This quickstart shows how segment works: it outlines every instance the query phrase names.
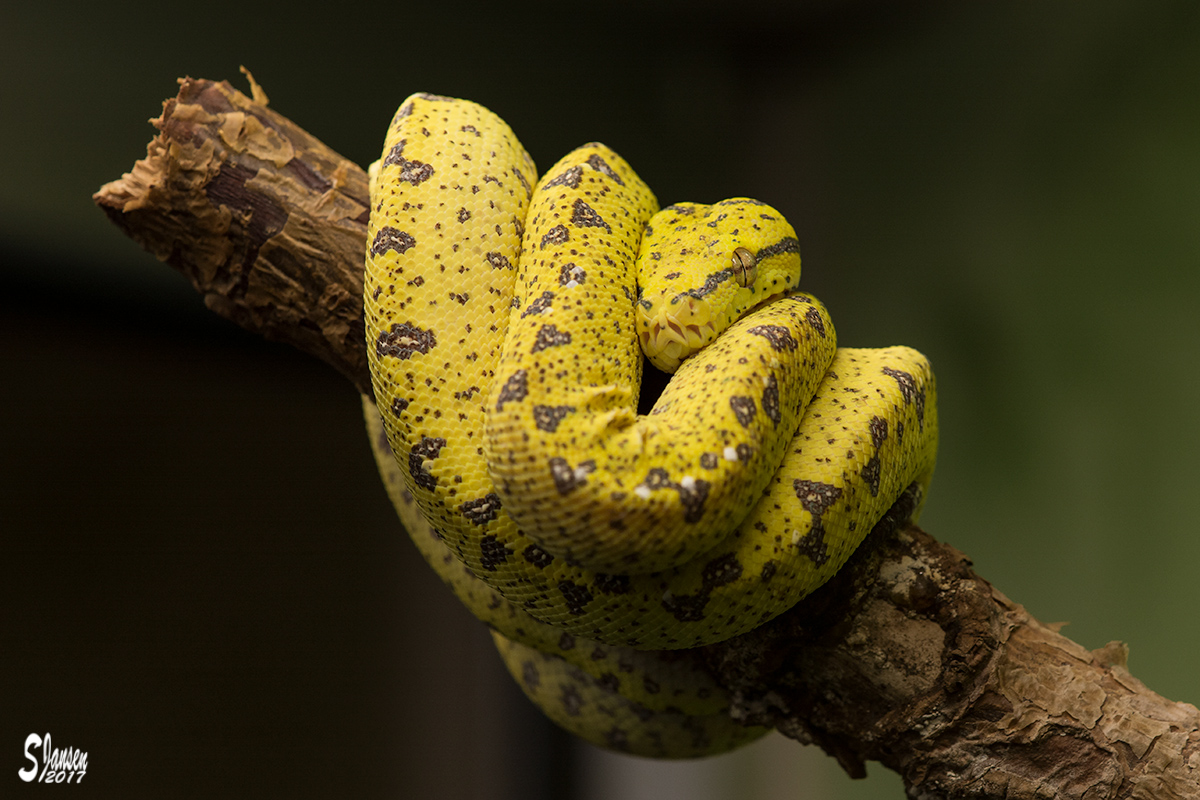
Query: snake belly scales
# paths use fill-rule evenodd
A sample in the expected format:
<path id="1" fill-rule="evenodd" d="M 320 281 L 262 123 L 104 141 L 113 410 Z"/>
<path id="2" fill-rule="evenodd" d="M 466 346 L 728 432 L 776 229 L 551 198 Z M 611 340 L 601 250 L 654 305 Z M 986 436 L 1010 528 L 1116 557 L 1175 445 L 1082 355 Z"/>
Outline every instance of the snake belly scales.
<path id="1" fill-rule="evenodd" d="M 376 460 L 393 503 L 421 553 L 462 601 L 490 627 L 503 660 L 526 694 L 558 724 L 602 747 L 655 757 L 693 757 L 728 751 L 767 732 L 731 720 L 729 696 L 692 648 L 737 636 L 772 619 L 828 580 L 893 505 L 915 520 L 932 476 L 937 442 L 935 383 L 927 360 L 912 348 L 838 349 L 828 313 L 816 299 L 798 291 L 799 249 L 793 230 L 772 207 L 743 197 L 707 206 L 684 202 L 659 211 L 653 194 L 620 156 L 596 142 L 576 149 L 538 179 L 534 164 L 504 121 L 480 105 L 452 98 L 417 93 L 401 104 L 389 127 L 382 157 L 373 167 L 363 303 L 375 400 L 363 399 Z M 676 372 L 649 415 L 636 415 L 644 348 L 653 362 Z"/>

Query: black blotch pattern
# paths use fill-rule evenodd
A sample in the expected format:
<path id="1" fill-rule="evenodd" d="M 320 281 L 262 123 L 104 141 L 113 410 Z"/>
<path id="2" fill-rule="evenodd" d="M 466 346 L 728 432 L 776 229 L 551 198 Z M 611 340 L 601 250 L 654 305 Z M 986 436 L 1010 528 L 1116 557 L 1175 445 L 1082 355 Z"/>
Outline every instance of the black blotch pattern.
<path id="1" fill-rule="evenodd" d="M 826 336 L 826 330 L 822 316 L 815 306 L 811 306 L 805 314 L 805 321 L 823 338 Z"/>
<path id="2" fill-rule="evenodd" d="M 580 182 L 583 170 L 582 166 L 577 165 L 568 169 L 559 175 L 549 180 L 543 185 L 543 189 L 561 185 L 574 189 L 578 187 Z"/>
<path id="3" fill-rule="evenodd" d="M 624 575 L 613 575 L 597 573 L 594 579 L 594 585 L 597 590 L 608 595 L 619 595 L 628 593 L 630 590 L 630 580 L 628 576 Z"/>
<path id="4" fill-rule="evenodd" d="M 497 252 L 493 251 L 487 253 L 485 257 L 492 267 L 498 269 L 508 269 L 512 268 L 510 261 L 507 257 Z"/>
<path id="5" fill-rule="evenodd" d="M 771 374 L 768 378 L 766 387 L 764 389 L 761 400 L 763 411 L 773 422 L 777 426 L 781 421 L 781 415 L 779 399 L 779 388 L 775 375 Z"/>
<path id="6" fill-rule="evenodd" d="M 767 339 L 772 349 L 778 352 L 789 351 L 794 351 L 798 345 L 788 329 L 783 326 L 766 324 L 748 328 L 747 332 Z"/>
<path id="7" fill-rule="evenodd" d="M 528 660 L 523 662 L 522 667 L 522 679 L 525 685 L 531 690 L 535 690 L 541 684 L 539 672 L 535 664 Z"/>
<path id="8" fill-rule="evenodd" d="M 543 249 L 548 245 L 556 245 L 564 243 L 568 241 L 570 237 L 568 229 L 562 224 L 552 227 L 542 238 L 540 244 L 539 249 Z"/>
<path id="9" fill-rule="evenodd" d="M 573 210 L 571 218 L 571 223 L 577 227 L 600 227 L 610 233 L 612 232 L 609 225 L 593 208 L 580 198 L 577 198 L 573 204 Z"/>
<path id="10" fill-rule="evenodd" d="M 416 241 L 412 235 L 391 226 L 384 226 L 378 231 L 373 240 L 370 251 L 373 256 L 378 256 L 390 250 L 402 254 L 415 245 Z"/>
<path id="11" fill-rule="evenodd" d="M 561 268 L 559 279 L 559 284 L 564 286 L 573 281 L 578 284 L 582 284 L 586 282 L 586 271 L 572 263 L 566 263 Z"/>
<path id="12" fill-rule="evenodd" d="M 381 331 L 377 337 L 376 348 L 376 354 L 381 358 L 391 356 L 405 361 L 414 353 L 426 354 L 436 346 L 436 337 L 433 330 L 424 330 L 406 322 L 393 324 L 390 331 Z"/>
<path id="13" fill-rule="evenodd" d="M 555 325 L 551 324 L 546 324 L 539 329 L 530 353 L 537 353 L 550 347 L 565 345 L 570 343 L 572 339 L 570 333 L 566 331 L 559 331 Z"/>
<path id="14" fill-rule="evenodd" d="M 541 296 L 533 300 L 525 310 L 520 314 L 520 318 L 524 318 L 531 314 L 538 314 L 550 307 L 555 296 L 553 293 L 547 290 L 543 292 Z"/>
<path id="15" fill-rule="evenodd" d="M 581 470 L 586 474 L 594 473 L 596 466 L 594 460 L 588 460 L 580 463 L 577 469 L 572 467 L 564 458 L 554 457 L 549 460 L 551 475 L 560 494 L 565 495 L 586 483 L 586 479 L 578 475 L 576 471 Z"/>
<path id="16" fill-rule="evenodd" d="M 906 405 L 915 402 L 920 430 L 923 431 L 925 396 L 925 390 L 923 385 L 918 389 L 917 382 L 910 373 L 884 366 L 882 373 L 896 380 L 903 398 Z"/>
<path id="17" fill-rule="evenodd" d="M 481 566 L 488 571 L 495 571 L 498 565 L 505 563 L 513 551 L 502 542 L 492 535 L 485 535 L 480 541 L 481 554 L 480 559 Z"/>
<path id="18" fill-rule="evenodd" d="M 462 503 L 459 508 L 460 513 L 475 525 L 483 525 L 495 519 L 501 506 L 500 497 L 495 493 L 489 493 L 483 497 Z"/>
<path id="19" fill-rule="evenodd" d="M 409 459 L 409 469 L 414 483 L 423 488 L 431 490 L 437 486 L 437 478 L 427 471 L 424 466 L 425 460 L 433 460 L 437 458 L 441 450 L 446 444 L 446 440 L 441 437 L 434 437 L 422 436 L 421 440 L 410 448 Z"/>
<path id="20" fill-rule="evenodd" d="M 568 414 L 576 409 L 572 406 L 563 405 L 554 406 L 535 404 L 532 411 L 536 427 L 540 430 L 553 434 L 562 420 Z"/>
<path id="21" fill-rule="evenodd" d="M 800 253 L 800 246 L 797 239 L 790 237 L 786 237 L 776 243 L 760 249 L 757 254 L 757 261 L 760 262 L 769 257 L 783 253 Z"/>
<path id="22" fill-rule="evenodd" d="M 528 394 L 527 379 L 528 374 L 526 369 L 520 369 L 510 376 L 501 390 L 497 401 L 496 410 L 501 411 L 506 402 L 518 402 L 524 399 Z"/>
<path id="23" fill-rule="evenodd" d="M 391 410 L 395 416 L 399 416 L 403 411 L 407 409 L 410 403 L 410 400 L 403 398 L 394 398 L 391 405 Z"/>
<path id="24" fill-rule="evenodd" d="M 584 613 L 588 604 L 593 600 L 593 596 L 586 586 L 581 585 L 565 579 L 557 585 L 571 614 L 578 615 Z"/>
<path id="25" fill-rule="evenodd" d="M 432 165 L 414 159 L 412 160 L 404 158 L 402 154 L 407 141 L 403 139 L 392 147 L 382 163 L 384 167 L 394 165 L 399 166 L 401 171 L 396 180 L 400 182 L 408 182 L 414 186 L 418 185 L 431 177 L 435 173 Z"/>
<path id="26" fill-rule="evenodd" d="M 587 164 L 597 171 L 607 176 L 612 179 L 619 185 L 624 186 L 625 184 L 618 174 L 613 170 L 601 156 L 597 154 L 592 154 L 587 160 Z"/>
<path id="27" fill-rule="evenodd" d="M 842 488 L 821 482 L 796 479 L 794 483 L 794 490 L 803 508 L 812 515 L 813 521 L 809 531 L 798 543 L 798 550 L 819 566 L 829 560 L 821 517 L 826 510 L 842 496 Z"/>
<path id="28" fill-rule="evenodd" d="M 553 562 L 553 556 L 536 544 L 531 544 L 525 548 L 522 554 L 527 562 L 539 568 L 544 568 Z M 562 649 L 569 649 L 574 646 L 574 641 L 572 637 L 570 647 L 565 647 Z M 562 647 L 562 642 L 560 639 L 560 647 Z"/>
<path id="29" fill-rule="evenodd" d="M 729 401 L 730 405 L 739 423 L 744 427 L 749 427 L 753 421 L 757 411 L 757 406 L 753 398 L 745 396 L 732 396 Z"/>

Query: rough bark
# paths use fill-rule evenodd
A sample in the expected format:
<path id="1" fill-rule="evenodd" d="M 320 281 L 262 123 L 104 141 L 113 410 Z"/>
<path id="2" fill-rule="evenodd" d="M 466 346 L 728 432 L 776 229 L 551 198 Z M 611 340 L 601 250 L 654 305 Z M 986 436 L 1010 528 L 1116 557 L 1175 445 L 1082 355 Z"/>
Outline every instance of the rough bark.
<path id="1" fill-rule="evenodd" d="M 865 760 L 877 760 L 901 774 L 911 797 L 927 798 L 1200 798 L 1200 711 L 1152 693 L 1126 669 L 1124 644 L 1116 642 L 1091 652 L 1036 620 L 971 570 L 968 558 L 918 528 L 881 525 L 835 580 L 786 615 L 744 637 L 707 648 L 709 663 L 736 695 L 734 714 L 826 749 L 853 775 L 862 775 Z M 369 391 L 360 296 L 368 204 L 366 173 L 266 106 L 266 97 L 252 79 L 253 100 L 223 82 L 183 79 L 178 96 L 166 102 L 146 158 L 120 179 L 104 186 L 93 199 L 121 229 L 155 255 L 188 275 L 211 309 L 264 336 L 288 342 L 332 364 L 361 391 Z"/>

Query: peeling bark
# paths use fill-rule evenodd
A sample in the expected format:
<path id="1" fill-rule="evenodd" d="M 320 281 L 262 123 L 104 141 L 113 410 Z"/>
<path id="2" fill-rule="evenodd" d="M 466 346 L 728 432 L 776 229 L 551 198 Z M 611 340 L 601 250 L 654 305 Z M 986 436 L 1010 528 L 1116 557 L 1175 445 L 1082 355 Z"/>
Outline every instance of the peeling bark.
<path id="1" fill-rule="evenodd" d="M 748 635 L 706 648 L 706 659 L 737 699 L 732 714 L 748 722 L 774 725 L 791 738 L 821 745 L 854 777 L 864 774 L 864 761 L 876 759 L 903 776 L 909 796 L 924 798 L 1115 798 L 1200 798 L 1200 711 L 1151 692 L 1126 669 L 1126 647 L 1118 641 L 1091 652 L 1036 620 L 971 570 L 967 557 L 915 527 L 882 524 L 833 580 L 794 610 Z M 370 393 L 360 295 L 368 204 L 366 174 L 268 107 L 265 94 L 252 80 L 253 100 L 223 82 L 182 79 L 178 97 L 166 102 L 146 158 L 120 179 L 103 186 L 93 199 L 124 232 L 191 279 L 210 309 L 267 338 L 289 342 L 331 364 L 361 391 Z"/>

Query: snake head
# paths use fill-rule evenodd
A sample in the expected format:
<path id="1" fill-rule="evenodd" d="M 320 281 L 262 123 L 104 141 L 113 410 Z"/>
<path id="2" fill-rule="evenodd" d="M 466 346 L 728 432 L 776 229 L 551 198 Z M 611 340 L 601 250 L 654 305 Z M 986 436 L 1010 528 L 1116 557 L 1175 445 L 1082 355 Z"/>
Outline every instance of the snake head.
<path id="1" fill-rule="evenodd" d="M 639 341 L 647 357 L 659 369 L 673 373 L 684 359 L 711 343 L 723 330 L 756 308 L 796 289 L 801 271 L 798 240 L 791 225 L 773 207 L 749 198 L 731 198 L 712 205 L 681 203 L 665 208 L 650 219 L 641 241 L 637 265 L 639 290 L 637 304 Z"/>

